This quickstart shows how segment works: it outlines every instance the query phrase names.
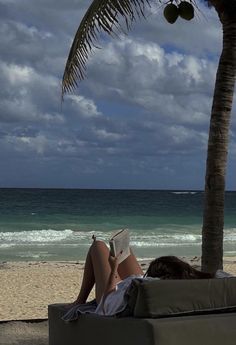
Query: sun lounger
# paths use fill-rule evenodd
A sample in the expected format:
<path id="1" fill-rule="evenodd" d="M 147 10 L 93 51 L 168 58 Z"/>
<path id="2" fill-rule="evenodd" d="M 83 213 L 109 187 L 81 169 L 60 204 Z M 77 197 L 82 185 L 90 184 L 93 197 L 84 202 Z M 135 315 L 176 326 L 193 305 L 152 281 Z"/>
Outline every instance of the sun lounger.
<path id="1" fill-rule="evenodd" d="M 130 295 L 127 308 L 123 314 L 116 317 L 105 317 L 92 314 L 80 315 L 76 321 L 66 323 L 60 318 L 66 313 L 66 304 L 49 305 L 49 345 L 131 345 L 232 345 L 236 345 L 236 278 L 224 278 L 222 279 L 186 280 L 138 281 L 134 281 L 129 291 Z"/>

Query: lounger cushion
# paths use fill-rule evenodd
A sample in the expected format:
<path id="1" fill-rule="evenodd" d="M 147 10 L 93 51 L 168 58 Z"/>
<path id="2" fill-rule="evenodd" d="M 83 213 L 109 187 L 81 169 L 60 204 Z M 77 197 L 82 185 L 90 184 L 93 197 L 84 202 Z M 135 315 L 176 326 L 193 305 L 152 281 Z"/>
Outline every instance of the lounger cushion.
<path id="1" fill-rule="evenodd" d="M 132 291 L 131 295 L 132 297 L 129 301 L 128 306 L 130 314 L 131 312 L 136 317 L 149 318 L 175 316 L 180 315 L 187 315 L 204 314 L 236 311 L 236 278 L 225 278 L 221 279 L 184 280 L 155 280 L 151 281 L 139 280 L 134 280 L 131 287 Z"/>

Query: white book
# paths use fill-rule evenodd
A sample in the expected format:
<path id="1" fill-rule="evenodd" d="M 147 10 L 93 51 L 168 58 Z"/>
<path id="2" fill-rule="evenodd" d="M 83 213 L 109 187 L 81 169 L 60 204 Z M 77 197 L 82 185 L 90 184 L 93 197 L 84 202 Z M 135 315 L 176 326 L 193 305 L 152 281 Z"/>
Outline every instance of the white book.
<path id="1" fill-rule="evenodd" d="M 121 229 L 112 236 L 109 242 L 110 247 L 111 255 L 115 257 L 116 256 L 120 253 L 122 252 L 122 253 L 119 258 L 118 262 L 120 263 L 126 259 L 130 254 L 130 249 L 129 244 L 130 240 L 129 233 L 128 229 Z"/>

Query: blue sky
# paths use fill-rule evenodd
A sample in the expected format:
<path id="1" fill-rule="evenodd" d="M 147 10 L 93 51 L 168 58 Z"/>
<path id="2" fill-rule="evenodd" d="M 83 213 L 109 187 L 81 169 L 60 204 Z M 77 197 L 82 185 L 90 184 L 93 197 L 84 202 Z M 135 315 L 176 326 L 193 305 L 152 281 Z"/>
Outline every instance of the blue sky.
<path id="1" fill-rule="evenodd" d="M 210 114 L 215 75 L 222 42 L 221 27 L 214 11 L 200 5 L 204 15 L 198 13 L 193 21 L 187 22 L 180 19 L 173 25 L 168 24 L 163 18 L 159 3 L 148 10 L 147 19 L 136 23 L 131 33 L 118 39 L 107 38 L 100 43 L 101 49 L 95 50 L 88 62 L 87 79 L 82 82 L 75 94 L 66 96 L 61 110 L 60 103 L 60 84 L 68 52 L 75 32 L 85 11 L 91 2 L 75 0 L 0 0 L 0 136 L 1 152 L 0 187 L 44 187 L 89 188 L 186 189 L 202 189 L 204 185 L 205 165 Z M 236 168 L 236 152 L 234 108 L 232 116 L 227 184 L 228 189 L 235 189 L 234 172 Z"/>

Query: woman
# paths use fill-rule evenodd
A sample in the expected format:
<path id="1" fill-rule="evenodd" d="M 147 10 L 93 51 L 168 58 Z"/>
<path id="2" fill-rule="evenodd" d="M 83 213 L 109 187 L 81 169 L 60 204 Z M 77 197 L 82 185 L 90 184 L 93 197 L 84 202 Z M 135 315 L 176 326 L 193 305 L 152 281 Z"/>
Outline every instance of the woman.
<path id="1" fill-rule="evenodd" d="M 94 240 L 88 252 L 85 264 L 83 280 L 79 294 L 73 305 L 81 304 L 85 304 L 89 295 L 95 283 L 96 308 L 95 313 L 103 315 L 114 315 L 124 309 L 126 305 L 124 298 L 124 294 L 134 278 L 143 279 L 151 279 L 155 278 L 164 279 L 201 279 L 214 277 L 210 273 L 200 272 L 193 268 L 188 264 L 173 256 L 166 256 L 158 258 L 151 262 L 145 275 L 131 249 L 131 255 L 118 265 L 119 254 L 116 258 L 111 256 L 108 248 L 104 242 L 98 241 L 94 236 Z"/>

